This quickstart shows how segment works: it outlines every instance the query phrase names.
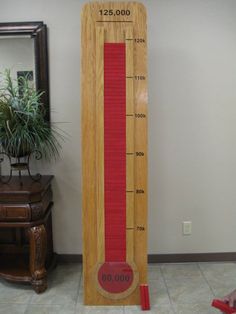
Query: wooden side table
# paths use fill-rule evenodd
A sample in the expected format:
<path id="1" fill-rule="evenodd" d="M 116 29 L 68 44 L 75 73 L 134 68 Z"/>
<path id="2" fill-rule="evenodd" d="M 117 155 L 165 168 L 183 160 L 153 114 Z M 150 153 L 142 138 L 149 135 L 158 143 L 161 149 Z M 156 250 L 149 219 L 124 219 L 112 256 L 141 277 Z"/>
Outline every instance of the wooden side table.
<path id="1" fill-rule="evenodd" d="M 8 280 L 15 282 L 30 282 L 37 293 L 45 291 L 47 287 L 47 270 L 53 262 L 54 255 L 53 251 L 51 211 L 52 205 L 52 195 L 51 182 L 54 176 L 42 176 L 41 180 L 37 182 L 32 181 L 29 177 L 22 177 L 22 186 L 18 177 L 13 177 L 8 184 L 0 183 L 0 276 Z"/>

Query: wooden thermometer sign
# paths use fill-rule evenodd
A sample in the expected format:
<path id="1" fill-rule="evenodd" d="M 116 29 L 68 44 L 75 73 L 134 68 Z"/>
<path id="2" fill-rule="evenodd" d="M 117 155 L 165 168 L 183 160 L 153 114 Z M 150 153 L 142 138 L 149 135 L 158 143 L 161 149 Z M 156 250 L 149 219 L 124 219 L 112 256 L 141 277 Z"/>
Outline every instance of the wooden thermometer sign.
<path id="1" fill-rule="evenodd" d="M 135 2 L 92 2 L 84 6 L 82 16 L 82 139 L 83 179 L 83 257 L 84 279 L 84 303 L 92 305 L 106 304 L 115 305 L 140 304 L 139 285 L 147 282 L 147 151 L 147 87 L 146 52 L 146 13 L 143 5 Z"/>

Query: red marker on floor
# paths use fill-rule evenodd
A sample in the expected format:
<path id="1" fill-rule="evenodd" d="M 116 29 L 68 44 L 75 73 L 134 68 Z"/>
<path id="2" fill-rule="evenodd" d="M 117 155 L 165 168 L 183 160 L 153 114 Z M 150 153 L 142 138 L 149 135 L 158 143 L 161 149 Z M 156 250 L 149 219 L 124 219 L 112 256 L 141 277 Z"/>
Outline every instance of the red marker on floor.
<path id="1" fill-rule="evenodd" d="M 212 302 L 212 306 L 218 309 L 224 313 L 226 314 L 235 313 L 236 313 L 236 308 L 232 307 L 231 307 L 226 303 L 223 302 L 223 301 L 216 299 L 215 298 Z"/>
<path id="2" fill-rule="evenodd" d="M 141 306 L 142 310 L 150 310 L 150 305 L 149 292 L 148 285 L 146 284 L 141 284 L 140 287 L 140 292 Z"/>

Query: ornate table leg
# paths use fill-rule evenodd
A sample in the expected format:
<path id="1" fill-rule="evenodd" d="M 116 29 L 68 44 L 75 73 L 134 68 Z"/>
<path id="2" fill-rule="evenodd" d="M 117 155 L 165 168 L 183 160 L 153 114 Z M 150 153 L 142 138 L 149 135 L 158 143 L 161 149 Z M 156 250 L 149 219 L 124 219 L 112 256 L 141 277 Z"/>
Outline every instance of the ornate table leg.
<path id="1" fill-rule="evenodd" d="M 36 293 L 40 293 L 44 292 L 47 288 L 47 275 L 45 267 L 46 250 L 47 244 L 47 240 L 46 230 L 44 225 L 38 225 L 40 226 L 36 226 L 29 229 L 30 251 L 30 270 L 32 278 L 32 285 Z"/>

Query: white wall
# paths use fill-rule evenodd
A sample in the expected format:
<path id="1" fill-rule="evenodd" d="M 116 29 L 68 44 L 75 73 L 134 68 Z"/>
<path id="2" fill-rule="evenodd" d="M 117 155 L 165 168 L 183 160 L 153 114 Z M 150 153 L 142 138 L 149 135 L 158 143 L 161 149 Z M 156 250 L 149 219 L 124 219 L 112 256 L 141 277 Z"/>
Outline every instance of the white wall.
<path id="1" fill-rule="evenodd" d="M 148 11 L 149 63 L 149 189 L 149 249 L 150 253 L 223 252 L 236 250 L 236 58 L 236 0 L 147 0 L 143 1 Z M 0 21 L 18 21 L 43 20 L 49 27 L 49 55 L 52 120 L 69 122 L 60 126 L 70 134 L 70 139 L 63 144 L 62 160 L 44 168 L 55 175 L 54 185 L 55 203 L 53 220 L 55 248 L 58 253 L 81 253 L 82 246 L 81 227 L 81 169 L 80 136 L 80 16 L 82 4 L 86 1 L 72 0 L 1 0 Z M 181 224 L 182 220 L 192 220 L 193 231 L 191 236 L 181 236 Z"/>

